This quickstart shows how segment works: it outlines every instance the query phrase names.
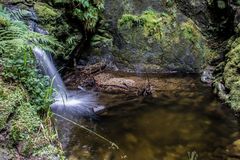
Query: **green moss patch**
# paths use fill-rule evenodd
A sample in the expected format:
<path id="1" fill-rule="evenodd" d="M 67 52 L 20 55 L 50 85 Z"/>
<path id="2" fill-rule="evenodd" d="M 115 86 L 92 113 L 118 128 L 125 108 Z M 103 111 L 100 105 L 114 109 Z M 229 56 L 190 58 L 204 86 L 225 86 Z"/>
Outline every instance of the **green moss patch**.
<path id="1" fill-rule="evenodd" d="M 9 86 L 8 86 L 5 84 L 0 80 L 0 109 L 1 113 L 0 118 L 0 130 L 4 128 L 6 124 L 9 117 L 20 104 L 23 99 L 24 94 L 20 88 L 19 87 Z"/>
<path id="2" fill-rule="evenodd" d="M 235 110 L 240 111 L 240 37 L 233 42 L 231 46 L 231 50 L 227 53 L 226 57 L 227 59 L 223 74 L 223 79 L 225 83 L 225 85 L 229 90 L 229 97 L 228 102 L 232 107 Z"/>
<path id="3" fill-rule="evenodd" d="M 10 146 L 14 144 L 19 147 L 17 147 L 20 154 L 26 156 L 33 156 L 52 159 L 57 158 L 61 158 L 62 153 L 60 149 L 53 145 L 57 140 L 57 137 L 55 133 L 52 129 L 48 124 L 46 120 L 43 121 L 39 116 L 37 112 L 37 107 L 32 105 L 28 101 L 28 97 L 26 92 L 20 87 L 9 84 L 4 82 L 0 79 L 0 109 L 1 113 L 0 118 L 0 131 L 7 126 L 10 132 L 9 136 L 12 142 L 9 141 L 8 143 L 9 150 L 13 150 L 14 146 Z"/>
<path id="4" fill-rule="evenodd" d="M 126 55 L 123 57 L 128 57 L 130 63 L 134 63 L 155 64 L 160 66 L 163 68 L 171 70 L 176 70 L 190 72 L 199 72 L 204 61 L 204 56 L 208 49 L 206 45 L 203 37 L 196 25 L 189 19 L 178 13 L 174 7 L 165 12 L 158 12 L 150 9 L 145 11 L 140 15 L 124 14 L 118 22 L 118 28 L 124 39 L 130 47 L 130 51 L 126 51 Z M 133 52 L 131 52 L 131 48 L 135 48 Z M 182 19 L 181 21 L 178 19 Z"/>
<path id="5" fill-rule="evenodd" d="M 54 22 L 57 18 L 61 16 L 61 12 L 60 11 L 53 8 L 45 3 L 37 2 L 36 4 L 35 2 L 34 8 L 37 14 L 40 19 L 38 20 L 41 22 L 50 23 L 50 24 Z"/>

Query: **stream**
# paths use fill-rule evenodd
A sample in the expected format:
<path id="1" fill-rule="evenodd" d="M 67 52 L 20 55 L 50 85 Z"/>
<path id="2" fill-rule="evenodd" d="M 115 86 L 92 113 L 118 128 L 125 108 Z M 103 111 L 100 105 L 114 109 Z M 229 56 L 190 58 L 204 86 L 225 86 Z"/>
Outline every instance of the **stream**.
<path id="1" fill-rule="evenodd" d="M 238 132 L 239 128 L 237 119 L 231 111 L 225 106 L 221 104 L 212 92 L 211 88 L 201 83 L 199 76 L 193 75 L 186 76 L 182 75 L 161 76 L 155 75 L 150 77 L 150 81 L 154 82 L 154 85 L 159 86 L 156 90 L 156 95 L 149 97 L 140 97 L 99 93 L 98 97 L 101 103 L 108 108 L 107 112 L 93 120 L 85 120 L 74 118 L 74 121 L 87 127 L 115 143 L 119 146 L 119 150 L 113 148 L 109 143 L 69 122 L 57 117 L 56 123 L 63 148 L 67 156 L 71 160 L 79 159 L 100 160 L 117 160 L 121 159 L 138 160 L 175 160 L 188 159 L 188 153 L 196 152 L 200 160 L 213 159 L 224 159 L 226 147 L 232 143 L 239 136 Z"/>

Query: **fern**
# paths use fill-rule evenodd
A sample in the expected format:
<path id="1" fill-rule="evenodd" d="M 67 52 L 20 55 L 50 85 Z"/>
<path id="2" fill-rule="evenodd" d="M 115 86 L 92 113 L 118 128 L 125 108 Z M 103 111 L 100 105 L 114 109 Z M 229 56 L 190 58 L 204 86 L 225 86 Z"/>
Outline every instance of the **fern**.
<path id="1" fill-rule="evenodd" d="M 26 16 L 22 11 L 10 12 L 0 6 L 0 58 L 1 56 L 0 64 L 3 68 L 3 72 L 1 74 L 5 79 L 19 83 L 29 92 L 31 102 L 40 108 L 36 110 L 44 109 L 45 105 L 45 91 L 47 90 L 49 82 L 46 78 L 39 74 L 36 68 L 36 62 L 32 52 L 32 49 L 37 46 L 51 53 L 55 53 L 54 48 L 61 47 L 57 41 L 57 40 L 50 36 L 37 33 L 30 31 L 27 25 L 19 20 L 24 16 Z"/>
<path id="2" fill-rule="evenodd" d="M 85 30 L 88 31 L 92 31 L 94 30 L 99 19 L 99 16 L 102 11 L 103 11 L 104 7 L 104 0 L 67 0 L 69 1 L 63 0 L 58 0 L 57 3 L 69 3 L 73 9 L 73 10 L 72 14 L 78 19 L 83 22 Z"/>
<path id="3" fill-rule="evenodd" d="M 57 40 L 52 37 L 47 35 L 43 35 L 35 32 L 29 31 L 28 26 L 26 25 L 22 22 L 18 20 L 14 20 L 10 18 L 9 14 L 5 13 L 3 12 L 4 11 L 0 12 L 0 19 L 4 19 L 5 20 L 4 24 L 8 24 L 6 25 L 0 24 L 3 26 L 1 27 L 0 28 L 0 40 L 1 52 L 8 52 L 12 50 L 13 49 L 16 51 L 20 50 L 24 48 L 28 48 L 30 49 L 36 46 L 40 46 L 45 50 L 54 53 L 54 50 L 51 48 L 57 47 L 61 47 L 57 41 Z M 19 16 L 15 17 L 15 19 L 20 17 Z"/>

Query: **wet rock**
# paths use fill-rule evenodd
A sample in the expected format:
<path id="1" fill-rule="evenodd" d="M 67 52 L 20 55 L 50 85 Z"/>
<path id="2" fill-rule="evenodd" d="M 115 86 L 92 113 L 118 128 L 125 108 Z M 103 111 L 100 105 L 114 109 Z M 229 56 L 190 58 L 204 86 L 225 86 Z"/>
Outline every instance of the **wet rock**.
<path id="1" fill-rule="evenodd" d="M 230 96 L 226 93 L 226 89 L 224 85 L 222 84 L 224 83 L 218 82 L 214 84 L 216 85 L 215 88 L 217 91 L 217 93 L 220 99 L 226 101 L 229 97 Z"/>
<path id="2" fill-rule="evenodd" d="M 203 83 L 212 84 L 212 82 L 214 79 L 213 75 L 214 67 L 210 66 L 209 66 L 205 68 L 201 76 L 201 80 Z"/>
<path id="3" fill-rule="evenodd" d="M 99 115 L 105 112 L 106 108 L 106 107 L 100 105 L 98 106 L 97 106 L 93 108 L 93 112 L 97 115 Z"/>
<path id="4" fill-rule="evenodd" d="M 205 46 L 204 39 L 195 24 L 177 9 L 175 1 L 164 1 L 144 0 L 140 2 L 137 0 L 128 0 L 120 2 L 116 0 L 105 1 L 105 11 L 99 30 L 92 40 L 93 43 L 91 48 L 84 58 L 89 59 L 89 61 L 96 60 L 97 62 L 106 61 L 108 66 L 113 69 L 128 72 L 149 72 L 153 73 L 160 72 L 165 72 L 169 73 L 176 72 L 199 72 L 205 50 Z"/>

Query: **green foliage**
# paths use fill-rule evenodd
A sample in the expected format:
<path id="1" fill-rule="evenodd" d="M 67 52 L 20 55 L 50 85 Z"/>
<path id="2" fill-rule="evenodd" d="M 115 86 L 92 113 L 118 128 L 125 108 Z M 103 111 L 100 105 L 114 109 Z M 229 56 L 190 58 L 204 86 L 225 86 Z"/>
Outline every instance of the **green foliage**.
<path id="1" fill-rule="evenodd" d="M 86 31 L 92 31 L 95 29 L 96 25 L 99 20 L 100 14 L 103 10 L 104 8 L 104 0 L 64 0 L 58 1 L 60 0 L 55 0 L 55 3 L 62 3 L 70 5 L 73 10 L 72 11 L 72 15 L 82 22 Z"/>
<path id="2" fill-rule="evenodd" d="M 41 123 L 41 121 L 37 114 L 37 113 L 34 106 L 30 104 L 25 102 L 25 103 L 23 102 L 18 109 L 16 113 L 15 118 L 12 124 L 11 133 L 11 137 L 16 141 L 20 141 L 25 140 L 31 138 L 27 136 L 37 132 Z"/>
<path id="3" fill-rule="evenodd" d="M 81 41 L 81 37 L 78 35 L 71 35 L 73 36 L 69 36 L 66 40 L 66 44 L 65 42 L 66 48 L 66 53 L 71 53 L 74 49 L 77 44 Z"/>
<path id="4" fill-rule="evenodd" d="M 149 37 L 153 37 L 158 40 L 164 39 L 165 37 L 165 33 L 169 33 L 172 28 L 172 27 L 176 26 L 175 19 L 175 17 L 173 16 L 167 15 L 169 14 L 162 12 L 163 13 L 159 13 L 153 10 L 146 10 L 148 11 L 144 11 L 142 15 L 138 16 L 129 14 L 124 14 L 120 20 L 119 21 L 119 27 L 124 27 L 124 26 L 128 28 L 137 27 L 143 27 L 144 32 L 144 36 Z"/>
<path id="5" fill-rule="evenodd" d="M 21 102 L 23 100 L 24 94 L 20 88 L 18 87 L 6 86 L 8 85 L 4 84 L 0 79 L 0 109 L 1 113 L 0 120 L 0 130 L 5 127 L 5 125 L 7 122 L 9 116 L 13 113 L 15 109 Z"/>
<path id="6" fill-rule="evenodd" d="M 182 34 L 185 39 L 187 39 L 193 43 L 201 41 L 202 35 L 201 37 L 201 33 L 195 28 L 197 27 L 193 25 L 191 21 L 187 21 L 187 22 L 181 24 L 181 28 Z"/>
<path id="7" fill-rule="evenodd" d="M 35 2 L 34 8 L 36 12 L 41 23 L 51 23 L 55 20 L 61 16 L 61 12 L 60 11 L 53 8 L 45 3 L 37 2 L 36 4 Z"/>
<path id="8" fill-rule="evenodd" d="M 22 84 L 26 89 L 29 93 L 31 101 L 31 103 L 36 105 L 39 110 L 46 108 L 46 103 L 45 92 L 48 87 L 48 81 L 46 77 L 41 76 L 36 68 L 36 63 L 31 49 L 37 46 L 42 48 L 47 51 L 54 52 L 52 48 L 59 46 L 56 40 L 49 36 L 43 35 L 29 31 L 28 27 L 24 23 L 20 21 L 11 19 L 9 14 L 8 14 L 2 9 L 0 12 L 0 19 L 5 19 L 5 24 L 9 24 L 4 26 L 0 27 L 0 52 L 1 58 L 0 63 L 3 67 L 2 77 L 3 76 L 5 80 L 16 82 Z"/>
<path id="9" fill-rule="evenodd" d="M 0 7 L 0 65 L 1 69 L 0 86 L 0 107 L 1 111 L 0 122 L 0 130 L 8 123 L 10 128 L 10 136 L 15 144 L 21 144 L 19 153 L 27 157 L 33 153 L 37 156 L 43 156 L 42 152 L 46 150 L 46 146 L 51 146 L 51 142 L 56 142 L 56 137 L 54 132 L 46 131 L 44 130 L 51 130 L 52 126 L 46 129 L 42 125 L 51 124 L 48 120 L 44 121 L 40 118 L 48 116 L 49 106 L 51 100 L 51 96 L 52 89 L 50 85 L 48 77 L 45 77 L 39 73 L 32 49 L 36 46 L 53 53 L 55 47 L 61 47 L 55 39 L 49 36 L 39 34 L 30 31 L 27 26 L 23 22 L 19 21 L 25 13 L 21 11 L 13 13 L 7 12 L 4 8 Z M 43 155 L 48 158 L 50 154 L 60 154 L 52 150 L 50 150 Z M 1 81 L 2 78 L 9 83 L 7 84 Z M 53 159 L 59 156 L 53 157 L 51 158 Z M 15 86 L 11 85 L 15 83 Z M 7 87 L 8 84 L 11 87 Z M 56 149 L 55 147 L 51 147 Z"/>
<path id="10" fill-rule="evenodd" d="M 40 75 L 36 69 L 35 61 L 31 58 L 32 59 L 29 58 L 25 61 L 22 56 L 20 56 L 16 54 L 17 55 L 11 55 L 3 58 L 3 60 L 2 65 L 4 69 L 2 75 L 6 81 L 7 80 L 8 80 L 16 82 L 22 84 L 27 91 L 28 91 L 30 100 L 32 104 L 36 104 L 37 110 L 49 108 L 48 107 L 48 101 L 46 101 L 45 97 L 46 91 L 49 85 L 49 81 L 47 77 L 44 77 Z"/>
<path id="11" fill-rule="evenodd" d="M 234 110 L 240 111 L 240 62 L 240 53 L 239 55 L 240 49 L 240 38 L 238 38 L 232 43 L 231 48 L 231 50 L 227 53 L 226 58 L 227 58 L 227 62 L 226 62 L 223 74 L 223 79 L 225 83 L 225 86 L 229 89 L 228 98 L 228 102 Z"/>
<path id="12" fill-rule="evenodd" d="M 176 12 L 176 8 L 173 7 L 168 10 L 164 12 L 159 12 L 150 9 L 145 11 L 140 15 L 124 14 L 118 22 L 118 28 L 125 40 L 129 45 L 133 46 L 139 50 L 139 56 L 133 55 L 128 55 L 127 59 L 131 59 L 130 57 L 134 57 L 132 62 L 139 63 L 140 60 L 142 64 L 144 62 L 142 57 L 150 52 L 155 52 L 154 56 L 151 57 L 150 61 L 164 68 L 168 67 L 173 68 L 177 68 L 181 70 L 185 70 L 187 72 L 199 72 L 204 60 L 205 53 L 207 50 L 206 44 L 204 43 L 204 39 L 198 28 L 196 26 L 190 19 L 179 21 Z M 174 63 L 174 67 L 171 66 L 170 67 L 169 63 Z"/>

